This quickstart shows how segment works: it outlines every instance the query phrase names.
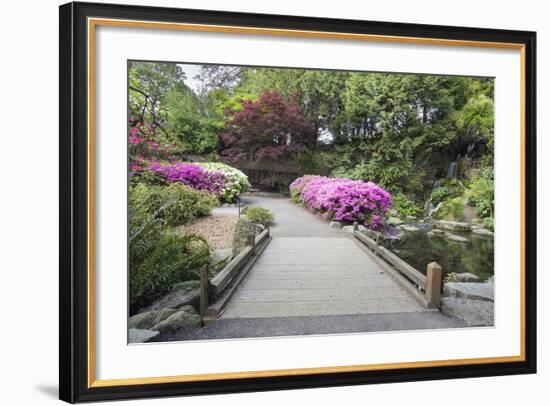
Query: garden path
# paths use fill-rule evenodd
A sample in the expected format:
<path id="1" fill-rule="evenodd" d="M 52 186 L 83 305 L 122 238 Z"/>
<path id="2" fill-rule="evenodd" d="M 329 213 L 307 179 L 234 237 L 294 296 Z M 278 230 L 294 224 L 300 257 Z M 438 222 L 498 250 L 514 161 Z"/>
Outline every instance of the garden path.
<path id="1" fill-rule="evenodd" d="M 248 194 L 243 199 L 250 205 L 261 206 L 272 210 L 275 215 L 275 222 L 270 231 L 273 238 L 233 295 L 222 314 L 220 319 L 282 317 L 297 316 L 357 315 L 388 313 L 432 312 L 421 305 L 373 260 L 355 241 L 348 232 L 331 227 L 322 219 L 285 198 Z"/>

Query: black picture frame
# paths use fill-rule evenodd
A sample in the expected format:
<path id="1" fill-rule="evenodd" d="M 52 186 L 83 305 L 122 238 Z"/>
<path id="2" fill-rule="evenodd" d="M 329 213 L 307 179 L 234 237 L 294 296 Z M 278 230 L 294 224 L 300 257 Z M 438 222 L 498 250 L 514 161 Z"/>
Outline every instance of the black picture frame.
<path id="1" fill-rule="evenodd" d="M 60 159 L 59 163 L 60 199 L 59 213 L 60 221 L 59 284 L 60 338 L 59 349 L 60 355 L 59 398 L 68 402 L 76 402 L 168 396 L 241 392 L 443 379 L 536 373 L 536 32 L 380 22 L 242 13 L 75 2 L 60 6 L 60 31 L 59 38 L 60 60 Z M 510 43 L 522 45 L 525 53 L 524 110 L 524 146 L 525 150 L 524 185 L 524 212 L 525 246 L 523 266 L 525 270 L 524 291 L 524 359 L 519 361 L 458 365 L 405 368 L 356 372 L 318 373 L 296 375 L 139 384 L 95 387 L 89 383 L 88 314 L 89 287 L 87 278 L 88 254 L 88 220 L 87 213 L 89 202 L 87 168 L 88 163 L 87 138 L 88 113 L 87 106 L 87 21 L 89 17 L 185 23 L 358 34 L 495 43 Z"/>

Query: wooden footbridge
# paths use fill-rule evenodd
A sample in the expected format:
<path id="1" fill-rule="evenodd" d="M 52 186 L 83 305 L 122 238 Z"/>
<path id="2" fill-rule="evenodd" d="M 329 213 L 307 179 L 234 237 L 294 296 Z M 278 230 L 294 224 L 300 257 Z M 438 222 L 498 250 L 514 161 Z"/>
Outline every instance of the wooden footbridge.
<path id="1" fill-rule="evenodd" d="M 203 311 L 207 321 L 252 318 L 273 318 L 303 316 L 357 315 L 432 312 L 437 310 L 441 285 L 441 270 L 437 264 L 429 264 L 426 276 L 407 264 L 376 241 L 377 235 L 356 229 L 352 232 L 330 227 L 316 216 L 286 199 L 255 196 L 250 203 L 271 209 L 276 215 L 276 222 L 270 231 L 265 230 L 224 272 L 209 283 L 208 291 L 204 290 L 203 297 L 209 294 L 211 304 L 207 307 L 203 300 Z"/>

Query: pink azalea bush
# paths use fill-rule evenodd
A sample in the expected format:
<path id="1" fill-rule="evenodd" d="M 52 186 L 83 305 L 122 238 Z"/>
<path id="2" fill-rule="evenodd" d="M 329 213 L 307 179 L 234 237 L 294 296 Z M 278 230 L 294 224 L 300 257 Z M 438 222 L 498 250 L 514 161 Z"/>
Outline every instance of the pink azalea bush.
<path id="1" fill-rule="evenodd" d="M 165 182 L 170 183 L 180 182 L 196 190 L 202 190 L 210 192 L 220 196 L 224 187 L 224 174 L 221 172 L 209 172 L 200 166 L 182 162 L 168 163 L 163 163 L 156 161 L 151 161 L 148 165 L 148 170 L 153 173 L 159 175 Z"/>
<path id="2" fill-rule="evenodd" d="M 130 164 L 141 166 L 145 161 L 153 159 L 170 161 L 174 158 L 174 154 L 178 152 L 177 145 L 161 141 L 155 133 L 155 129 L 152 125 L 147 125 L 135 118 L 130 118 L 128 125 L 128 146 L 130 157 Z"/>
<path id="3" fill-rule="evenodd" d="M 392 197 L 389 193 L 372 182 L 367 182 L 342 178 L 330 178 L 322 176 L 305 176 L 295 180 L 290 186 L 291 193 L 295 200 L 314 212 L 321 213 L 324 219 L 347 222 L 357 222 L 371 228 L 376 229 L 380 227 L 392 203 Z"/>
<path id="4" fill-rule="evenodd" d="M 299 204 L 302 203 L 301 193 L 304 187 L 312 180 L 321 177 L 316 175 L 305 175 L 298 178 L 293 181 L 289 186 L 290 193 L 292 198 L 294 202 Z"/>

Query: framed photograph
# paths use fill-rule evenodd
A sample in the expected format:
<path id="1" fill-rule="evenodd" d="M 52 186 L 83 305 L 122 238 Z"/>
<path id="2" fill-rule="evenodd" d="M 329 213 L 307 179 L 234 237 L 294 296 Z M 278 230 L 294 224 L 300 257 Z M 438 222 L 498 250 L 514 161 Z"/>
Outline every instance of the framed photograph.
<path id="1" fill-rule="evenodd" d="M 535 82 L 536 34 L 532 32 L 70 2 L 60 8 L 60 398 L 68 402 L 284 389 L 532 373 L 536 372 L 536 247 Z"/>

